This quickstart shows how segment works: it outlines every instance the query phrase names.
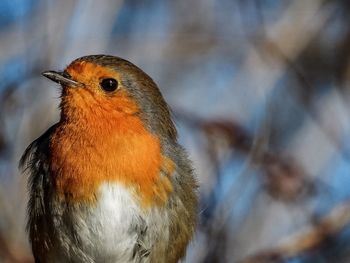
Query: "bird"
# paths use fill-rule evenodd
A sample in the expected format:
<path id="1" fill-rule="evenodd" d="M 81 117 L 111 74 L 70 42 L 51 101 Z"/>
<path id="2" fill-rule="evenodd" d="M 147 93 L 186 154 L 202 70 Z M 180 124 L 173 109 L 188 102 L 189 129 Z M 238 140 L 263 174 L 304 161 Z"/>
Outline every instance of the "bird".
<path id="1" fill-rule="evenodd" d="M 20 167 L 28 174 L 27 230 L 35 262 L 40 263 L 72 262 L 155 263 L 175 263 L 184 258 L 189 244 L 193 239 L 197 220 L 198 184 L 192 163 L 186 151 L 178 142 L 177 130 L 173 121 L 171 111 L 154 81 L 147 74 L 134 64 L 119 57 L 108 55 L 87 55 L 74 60 L 62 71 L 44 71 L 42 75 L 59 84 L 61 93 L 59 106 L 60 112 L 59 121 L 51 127 L 27 147 L 19 163 Z"/>

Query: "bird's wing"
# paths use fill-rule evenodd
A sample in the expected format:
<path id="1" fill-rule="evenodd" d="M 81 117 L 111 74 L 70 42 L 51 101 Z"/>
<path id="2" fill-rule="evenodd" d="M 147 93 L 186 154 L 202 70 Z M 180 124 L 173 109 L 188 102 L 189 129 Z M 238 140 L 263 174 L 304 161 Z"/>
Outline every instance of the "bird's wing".
<path id="1" fill-rule="evenodd" d="M 49 236 L 50 226 L 48 220 L 48 216 L 49 204 L 48 200 L 51 187 L 51 182 L 49 174 L 49 144 L 50 136 L 56 128 L 56 124 L 50 128 L 41 136 L 30 144 L 25 151 L 19 163 L 19 167 L 26 171 L 29 175 L 28 182 L 28 189 L 30 194 L 29 198 L 27 216 L 27 229 L 31 243 L 34 256 L 36 262 L 45 262 L 43 257 L 50 248 L 51 242 Z"/>

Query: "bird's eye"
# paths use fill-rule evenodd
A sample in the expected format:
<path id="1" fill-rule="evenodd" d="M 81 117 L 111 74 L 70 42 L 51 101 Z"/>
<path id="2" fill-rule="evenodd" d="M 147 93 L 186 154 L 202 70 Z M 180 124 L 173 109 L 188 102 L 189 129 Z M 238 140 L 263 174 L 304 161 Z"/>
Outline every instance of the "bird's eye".
<path id="1" fill-rule="evenodd" d="M 111 92 L 115 91 L 118 87 L 118 81 L 112 78 L 106 78 L 102 80 L 100 84 L 101 87 L 104 91 Z"/>

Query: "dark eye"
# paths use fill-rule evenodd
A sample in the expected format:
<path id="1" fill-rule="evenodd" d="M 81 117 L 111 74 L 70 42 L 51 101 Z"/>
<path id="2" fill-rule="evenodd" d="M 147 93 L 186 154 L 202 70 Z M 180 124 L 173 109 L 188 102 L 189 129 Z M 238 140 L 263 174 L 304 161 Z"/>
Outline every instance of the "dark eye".
<path id="1" fill-rule="evenodd" d="M 118 87 L 118 81 L 112 78 L 106 78 L 101 81 L 100 85 L 104 91 L 110 92 L 115 91 Z"/>

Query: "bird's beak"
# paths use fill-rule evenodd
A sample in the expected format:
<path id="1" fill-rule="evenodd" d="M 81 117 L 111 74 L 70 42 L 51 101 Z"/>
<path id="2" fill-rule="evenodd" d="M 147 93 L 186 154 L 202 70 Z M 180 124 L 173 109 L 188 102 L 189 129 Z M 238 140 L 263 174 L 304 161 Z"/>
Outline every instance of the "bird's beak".
<path id="1" fill-rule="evenodd" d="M 63 86 L 77 87 L 82 85 L 82 83 L 77 82 L 71 79 L 69 75 L 64 72 L 48 71 L 46 71 L 42 73 L 42 75 L 53 81 L 62 85 Z"/>

